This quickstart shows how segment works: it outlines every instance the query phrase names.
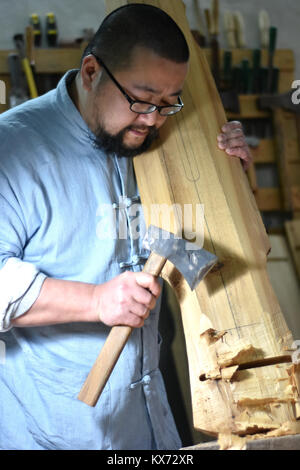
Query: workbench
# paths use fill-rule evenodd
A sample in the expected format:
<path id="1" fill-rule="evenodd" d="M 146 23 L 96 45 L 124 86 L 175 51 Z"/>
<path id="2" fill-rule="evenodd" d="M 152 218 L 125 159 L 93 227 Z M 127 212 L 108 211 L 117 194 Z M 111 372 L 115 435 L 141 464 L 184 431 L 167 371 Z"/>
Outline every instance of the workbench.
<path id="1" fill-rule="evenodd" d="M 247 442 L 245 451 L 246 450 L 300 450 L 300 435 L 292 435 L 273 438 L 255 440 Z M 183 448 L 183 450 L 220 450 L 219 445 L 217 441 L 212 441 L 210 442 L 202 443 L 194 446 L 188 447 Z"/>

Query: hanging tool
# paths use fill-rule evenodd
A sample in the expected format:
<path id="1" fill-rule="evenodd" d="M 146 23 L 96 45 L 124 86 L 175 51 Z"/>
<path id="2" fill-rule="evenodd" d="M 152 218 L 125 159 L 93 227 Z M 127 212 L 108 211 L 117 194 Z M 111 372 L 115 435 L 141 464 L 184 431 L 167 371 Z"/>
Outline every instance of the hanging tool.
<path id="1" fill-rule="evenodd" d="M 269 46 L 269 38 L 270 20 L 269 15 L 266 10 L 261 10 L 259 13 L 259 18 L 258 18 L 260 34 L 260 38 L 261 48 L 266 50 Z"/>
<path id="2" fill-rule="evenodd" d="M 224 26 L 226 35 L 227 43 L 229 49 L 234 49 L 237 47 L 236 43 L 235 32 L 235 28 L 233 16 L 232 12 L 228 10 L 224 12 L 223 20 L 224 18 Z"/>
<path id="3" fill-rule="evenodd" d="M 39 95 L 38 94 L 33 74 L 29 61 L 25 53 L 25 46 L 23 36 L 23 34 L 16 34 L 13 39 L 14 39 L 15 45 L 18 52 L 19 53 L 26 79 L 29 90 L 30 96 L 31 98 L 35 98 Z"/>
<path id="4" fill-rule="evenodd" d="M 265 110 L 268 109 L 272 110 L 276 108 L 280 108 L 293 113 L 300 114 L 300 104 L 293 103 L 292 95 L 296 92 L 293 90 L 291 90 L 286 93 L 275 95 L 277 94 L 268 94 L 262 95 L 258 98 L 257 102 L 259 109 Z"/>
<path id="5" fill-rule="evenodd" d="M 225 110 L 237 113 L 241 112 L 240 111 L 240 105 L 239 101 L 238 90 L 235 86 L 235 80 L 234 69 L 232 66 L 232 51 L 224 51 L 223 56 L 223 64 L 222 75 L 221 90 L 219 90 L 221 99 Z"/>
<path id="6" fill-rule="evenodd" d="M 258 22 L 260 37 L 261 52 L 268 52 L 270 44 L 270 18 L 268 12 L 265 10 L 260 10 L 258 17 Z M 261 53 L 259 72 L 259 84 L 257 92 L 259 94 L 264 93 L 268 93 L 268 83 L 269 71 L 268 67 L 261 65 L 262 59 L 262 55 Z M 272 123 L 270 119 L 262 119 L 257 121 L 256 126 L 258 135 L 262 138 L 269 138 L 273 136 L 273 130 Z"/>
<path id="7" fill-rule="evenodd" d="M 219 0 L 211 0 L 211 9 L 207 11 L 206 15 L 207 15 L 208 24 L 210 35 L 210 43 L 212 58 L 212 71 L 215 81 L 217 88 L 220 89 L 220 55 L 218 38 L 219 30 Z"/>
<path id="8" fill-rule="evenodd" d="M 34 13 L 30 15 L 30 23 L 33 29 L 34 42 L 34 46 L 38 47 L 41 46 L 42 35 L 41 30 L 41 24 L 39 15 L 35 13 Z"/>
<path id="9" fill-rule="evenodd" d="M 249 61 L 246 57 L 242 60 L 241 67 L 241 79 L 242 77 L 241 84 L 241 93 L 245 94 L 249 94 L 251 90 L 251 80 L 252 72 L 250 66 Z"/>
<path id="10" fill-rule="evenodd" d="M 251 88 L 251 93 L 256 94 L 257 94 L 261 92 L 261 50 L 259 49 L 255 49 L 254 51 L 253 49 L 252 62 L 253 62 L 252 67 Z"/>
<path id="11" fill-rule="evenodd" d="M 273 26 L 270 26 L 270 19 L 268 14 L 265 10 L 261 10 L 259 14 L 259 25 L 261 41 L 261 49 L 268 49 L 268 66 L 261 69 L 262 81 L 262 87 L 261 91 L 264 93 L 277 93 L 278 89 L 279 75 L 279 69 L 276 67 L 274 67 L 274 58 L 276 46 L 277 34 L 277 28 Z"/>
<path id="12" fill-rule="evenodd" d="M 201 12 L 198 2 L 198 0 L 193 0 L 193 9 L 195 16 L 197 24 L 197 29 L 192 29 L 191 31 L 196 41 L 200 47 L 205 47 L 206 43 L 205 31 L 204 30 Z"/>
<path id="13" fill-rule="evenodd" d="M 230 51 L 224 51 L 223 56 L 223 60 L 222 81 L 222 85 L 225 89 L 229 90 L 232 86 L 232 52 Z"/>
<path id="14" fill-rule="evenodd" d="M 57 46 L 57 41 L 58 35 L 56 19 L 54 13 L 47 13 L 46 18 L 46 34 L 48 46 L 53 47 Z"/>
<path id="15" fill-rule="evenodd" d="M 274 68 L 274 58 L 276 46 L 277 34 L 277 28 L 272 26 L 271 26 L 269 30 L 269 37 L 268 60 L 268 69 L 267 92 L 270 93 L 275 93 L 276 91 L 277 85 L 276 81 L 278 81 L 278 74 L 277 69 Z"/>
<path id="16" fill-rule="evenodd" d="M 233 14 L 234 27 L 236 42 L 238 48 L 245 48 L 246 46 L 245 33 L 245 25 L 243 17 L 241 13 L 237 11 L 236 10 Z"/>
<path id="17" fill-rule="evenodd" d="M 10 74 L 11 87 L 9 97 L 9 101 L 10 109 L 21 104 L 29 99 L 29 97 L 26 89 L 26 85 L 23 74 L 21 61 L 19 55 L 16 53 L 12 53 L 8 55 L 8 66 Z"/>
<path id="18" fill-rule="evenodd" d="M 250 88 L 250 92 L 254 94 L 260 94 L 263 90 L 263 82 L 261 62 L 261 49 L 255 49 L 252 53 L 252 71 Z M 250 130 L 251 136 L 255 139 L 259 139 L 264 138 L 267 134 L 266 130 L 268 129 L 268 125 L 264 119 L 255 119 L 251 125 L 251 132 Z"/>
<path id="19" fill-rule="evenodd" d="M 212 71 L 215 81 L 217 87 L 225 110 L 233 112 L 238 113 L 240 112 L 240 108 L 238 96 L 235 90 L 233 90 L 230 85 L 229 88 L 225 88 L 221 82 L 220 63 L 220 54 L 218 38 L 219 30 L 219 4 L 218 0 L 212 0 L 211 9 L 205 9 L 205 13 L 207 28 L 209 32 L 210 38 L 211 53 L 212 59 Z M 226 72 L 228 74 L 228 68 Z"/>
<path id="20" fill-rule="evenodd" d="M 35 59 L 34 58 L 34 31 L 33 27 L 30 25 L 26 27 L 25 34 L 25 55 L 27 58 L 32 70 L 33 74 L 34 74 Z"/>
<path id="21" fill-rule="evenodd" d="M 201 249 L 195 245 L 193 250 L 187 250 L 185 240 L 154 226 L 150 226 L 144 240 L 144 247 L 152 252 L 151 253 L 144 267 L 143 271 L 151 274 L 155 276 L 159 276 L 167 260 L 171 261 L 184 277 L 191 288 L 193 290 L 212 268 L 217 263 L 217 257 L 203 249 Z M 117 361 L 134 328 L 127 326 L 114 326 L 111 330 L 104 345 L 79 394 L 78 399 L 91 406 L 95 406 L 102 391 Z"/>
<path id="22" fill-rule="evenodd" d="M 229 11 L 225 11 L 223 17 L 224 21 L 224 25 L 227 41 L 228 47 L 229 49 L 233 49 L 237 47 L 235 33 L 235 28 L 233 14 Z"/>
<path id="23" fill-rule="evenodd" d="M 239 78 L 238 88 L 238 92 L 242 94 L 246 94 L 250 93 L 251 74 L 251 70 L 248 58 L 244 58 L 241 63 L 240 69 L 237 75 L 238 80 Z M 237 48 L 242 49 L 246 48 L 245 31 L 245 23 L 242 15 L 239 11 L 235 11 L 233 14 L 235 36 Z"/>
<path id="24" fill-rule="evenodd" d="M 258 17 L 258 23 L 260 35 L 260 39 L 261 49 L 269 49 L 269 38 L 270 20 L 269 13 L 265 10 L 260 10 Z M 267 87 L 268 71 L 267 67 L 261 67 L 260 72 L 260 92 L 267 92 Z"/>

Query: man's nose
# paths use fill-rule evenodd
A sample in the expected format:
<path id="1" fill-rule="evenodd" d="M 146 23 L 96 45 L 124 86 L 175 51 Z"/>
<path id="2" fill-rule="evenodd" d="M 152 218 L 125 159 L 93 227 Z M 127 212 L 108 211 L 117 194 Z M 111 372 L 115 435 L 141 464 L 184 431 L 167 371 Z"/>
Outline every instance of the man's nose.
<path id="1" fill-rule="evenodd" d="M 162 116 L 161 117 L 157 110 L 153 112 L 146 114 L 139 114 L 137 120 L 139 123 L 149 127 L 154 126 L 161 120 Z"/>

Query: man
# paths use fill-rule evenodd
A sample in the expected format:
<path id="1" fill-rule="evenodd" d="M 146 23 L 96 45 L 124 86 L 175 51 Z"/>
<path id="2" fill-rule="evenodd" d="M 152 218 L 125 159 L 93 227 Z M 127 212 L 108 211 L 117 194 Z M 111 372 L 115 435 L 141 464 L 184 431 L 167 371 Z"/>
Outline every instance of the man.
<path id="1" fill-rule="evenodd" d="M 162 10 L 146 5 L 130 5 L 117 10 L 107 17 L 84 53 L 80 70 L 69 71 L 61 80 L 56 90 L 5 113 L 0 118 L 1 159 L 0 164 L 0 286 L 0 325 L 6 349 L 5 363 L 0 368 L 0 449 L 178 449 L 181 444 L 167 400 L 163 382 L 158 368 L 160 340 L 157 329 L 161 287 L 159 281 L 141 271 L 147 253 L 143 250 L 140 239 L 132 236 L 130 230 L 130 208 L 139 198 L 132 166 L 132 157 L 141 153 L 149 147 L 167 118 L 182 108 L 180 95 L 188 69 L 189 51 L 184 37 L 176 24 Z M 75 399 L 112 325 L 129 325 L 135 328 L 95 409 Z M 219 138 L 219 146 L 249 164 L 250 156 L 239 122 L 226 126 Z M 103 205 L 113 207 L 116 220 L 128 226 L 128 237 L 103 236 Z"/>

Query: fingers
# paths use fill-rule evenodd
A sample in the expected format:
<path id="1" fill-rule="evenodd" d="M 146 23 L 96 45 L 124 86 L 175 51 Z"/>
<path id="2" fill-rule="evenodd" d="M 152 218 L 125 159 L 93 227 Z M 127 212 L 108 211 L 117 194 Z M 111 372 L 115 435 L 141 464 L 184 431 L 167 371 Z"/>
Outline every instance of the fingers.
<path id="1" fill-rule="evenodd" d="M 226 133 L 230 132 L 235 129 L 242 129 L 242 125 L 241 122 L 237 121 L 231 121 L 229 122 L 228 122 L 222 126 L 222 132 Z"/>
<path id="2" fill-rule="evenodd" d="M 231 148 L 242 147 L 245 145 L 245 141 L 243 137 L 239 137 L 233 136 L 235 137 L 229 138 L 229 139 L 225 137 L 225 138 L 218 139 L 219 143 L 219 148 L 224 149 Z"/>
<path id="3" fill-rule="evenodd" d="M 217 137 L 218 143 L 218 147 L 223 150 L 229 155 L 234 156 L 241 159 L 244 170 L 247 170 L 252 162 L 253 159 L 242 128 L 242 124 L 238 121 L 233 121 L 225 124 L 222 128 L 222 133 Z"/>
<path id="4" fill-rule="evenodd" d="M 125 325 L 133 327 L 140 327 L 144 325 L 144 321 L 148 318 L 150 311 L 155 307 L 156 301 L 161 292 L 161 288 L 157 279 L 153 276 L 149 274 L 141 272 L 132 272 L 128 271 L 120 275 L 104 284 L 98 286 L 98 297 L 97 308 L 99 317 L 102 322 L 110 326 L 119 325 Z"/>
<path id="5" fill-rule="evenodd" d="M 127 321 L 128 325 L 137 328 L 144 326 L 144 321 L 148 318 L 150 314 L 150 310 L 140 304 L 136 302 L 137 303 L 132 303 L 131 309 L 128 314 L 128 318 Z"/>
<path id="6" fill-rule="evenodd" d="M 143 272 L 138 272 L 140 273 L 135 273 L 136 283 L 137 281 L 138 285 L 146 289 L 148 289 L 155 298 L 158 298 L 161 292 L 161 287 L 158 281 L 155 277 L 150 274 Z"/>
<path id="7" fill-rule="evenodd" d="M 232 148 L 226 149 L 226 153 L 233 156 L 240 158 L 242 161 L 243 166 L 244 170 L 247 170 L 248 169 L 250 165 L 252 160 L 249 156 L 248 152 L 246 151 L 244 147 L 235 147 L 237 148 Z"/>
<path id="8" fill-rule="evenodd" d="M 129 321 L 132 322 L 130 326 L 137 327 L 141 327 L 144 325 L 144 321 L 149 317 L 150 311 L 155 307 L 156 301 L 159 296 L 161 292 L 161 287 L 158 281 L 152 275 L 145 273 L 141 272 L 139 273 L 135 273 L 135 278 L 137 285 L 134 290 L 132 294 L 132 302 L 130 308 L 130 312 L 132 315 Z"/>
<path id="9" fill-rule="evenodd" d="M 222 127 L 222 133 L 218 135 L 218 142 L 227 142 L 233 139 L 242 139 L 246 143 L 244 134 L 241 125 L 239 126 L 233 125 L 235 126 L 228 126 L 228 124 L 232 124 L 233 123 L 228 123 Z"/>

